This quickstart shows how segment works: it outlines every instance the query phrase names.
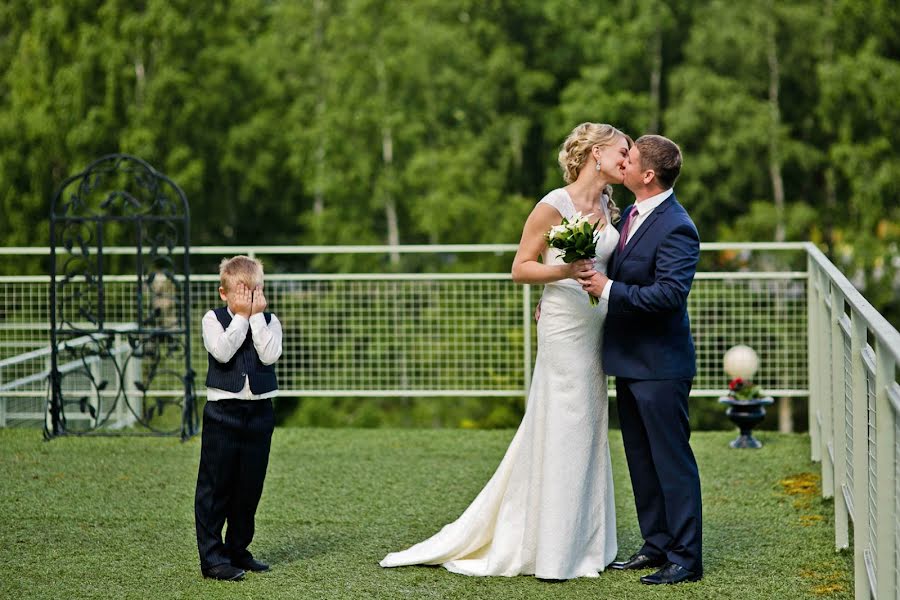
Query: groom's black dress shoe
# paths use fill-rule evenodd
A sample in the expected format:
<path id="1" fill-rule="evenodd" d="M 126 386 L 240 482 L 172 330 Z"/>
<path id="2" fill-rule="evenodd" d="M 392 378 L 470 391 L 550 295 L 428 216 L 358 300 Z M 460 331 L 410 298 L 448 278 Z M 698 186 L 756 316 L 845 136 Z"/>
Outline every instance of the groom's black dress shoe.
<path id="1" fill-rule="evenodd" d="M 655 573 L 640 578 L 641 583 L 650 585 L 661 584 L 675 584 L 685 582 L 694 582 L 702 579 L 702 571 L 698 572 L 693 572 L 686 569 L 675 563 L 668 562 L 665 566 Z"/>
<path id="2" fill-rule="evenodd" d="M 256 572 L 264 572 L 270 569 L 269 565 L 261 562 L 251 557 L 251 558 L 240 561 L 232 561 L 232 566 L 249 571 Z"/>
<path id="3" fill-rule="evenodd" d="M 637 553 L 630 557 L 627 561 L 618 561 L 610 564 L 609 568 L 617 570 L 633 570 L 660 567 L 666 564 L 667 560 L 665 557 L 653 558 L 643 554 Z"/>
<path id="4" fill-rule="evenodd" d="M 215 579 L 225 581 L 238 581 L 244 578 L 245 574 L 244 570 L 227 563 L 223 563 L 201 571 L 205 578 Z"/>

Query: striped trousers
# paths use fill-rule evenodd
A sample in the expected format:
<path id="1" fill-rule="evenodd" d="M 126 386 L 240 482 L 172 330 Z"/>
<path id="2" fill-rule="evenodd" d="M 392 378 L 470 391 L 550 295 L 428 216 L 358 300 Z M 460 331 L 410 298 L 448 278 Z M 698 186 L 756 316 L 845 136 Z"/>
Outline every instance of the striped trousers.
<path id="1" fill-rule="evenodd" d="M 255 527 L 255 513 L 262 493 L 274 427 L 274 414 L 271 400 L 248 400 L 224 399 L 206 402 L 204 410 L 200 460 L 195 497 L 195 522 L 201 569 L 206 570 L 217 565 L 250 558 L 251 554 L 247 549 L 253 538 Z M 227 522 L 227 528 L 224 542 L 222 532 Z"/>

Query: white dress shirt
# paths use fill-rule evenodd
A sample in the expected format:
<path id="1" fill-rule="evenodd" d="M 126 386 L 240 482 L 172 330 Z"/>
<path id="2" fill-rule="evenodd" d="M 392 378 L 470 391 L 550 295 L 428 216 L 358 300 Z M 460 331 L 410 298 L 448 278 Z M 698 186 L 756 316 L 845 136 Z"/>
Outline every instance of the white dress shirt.
<path id="1" fill-rule="evenodd" d="M 627 245 L 631 240 L 638 229 L 649 216 L 660 204 L 671 196 L 673 192 L 671 188 L 636 203 L 634 210 L 638 211 L 631 222 L 625 243 Z M 602 299 L 608 300 L 613 282 L 612 280 L 608 280 L 601 294 Z"/>
<path id="2" fill-rule="evenodd" d="M 202 331 L 205 348 L 216 360 L 222 363 L 228 362 L 244 342 L 249 328 L 252 336 L 252 341 L 261 362 L 267 366 L 276 362 L 282 353 L 282 327 L 276 316 L 272 314 L 268 325 L 262 312 L 254 314 L 248 319 L 240 315 L 236 315 L 229 310 L 232 320 L 227 329 L 223 327 L 212 309 L 204 315 L 202 322 Z M 245 377 L 244 389 L 237 393 L 207 386 L 207 400 L 213 401 L 228 398 L 247 400 L 257 400 L 275 397 L 278 393 L 278 389 L 262 394 L 253 394 L 250 389 L 249 377 Z"/>

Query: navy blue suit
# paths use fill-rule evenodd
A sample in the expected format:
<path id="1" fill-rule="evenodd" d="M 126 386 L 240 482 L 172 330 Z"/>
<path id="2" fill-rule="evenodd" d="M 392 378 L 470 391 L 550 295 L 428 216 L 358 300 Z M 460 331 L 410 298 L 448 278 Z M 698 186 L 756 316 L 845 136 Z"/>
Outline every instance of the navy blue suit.
<path id="1" fill-rule="evenodd" d="M 615 252 L 611 258 L 608 275 L 613 282 L 608 301 L 609 310 L 604 327 L 602 356 L 605 372 L 616 377 L 617 401 L 620 423 L 644 545 L 639 552 L 654 558 L 663 557 L 691 571 L 702 572 L 702 528 L 699 471 L 689 443 L 688 398 L 696 368 L 695 353 L 687 310 L 687 300 L 699 258 L 699 235 L 693 222 L 673 194 L 653 210 L 621 252 Z M 624 212 L 619 228 L 627 219 L 631 207 Z"/>

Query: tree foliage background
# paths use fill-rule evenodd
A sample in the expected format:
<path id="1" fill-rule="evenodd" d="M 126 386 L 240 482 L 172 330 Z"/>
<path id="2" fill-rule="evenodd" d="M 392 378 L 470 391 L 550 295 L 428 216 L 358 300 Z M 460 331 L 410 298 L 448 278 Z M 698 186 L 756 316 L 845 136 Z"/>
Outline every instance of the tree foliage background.
<path id="1" fill-rule="evenodd" d="M 183 186 L 192 204 L 194 244 L 492 243 L 517 241 L 523 220 L 537 199 L 562 182 L 554 161 L 558 145 L 573 125 L 585 120 L 610 122 L 633 135 L 657 131 L 681 143 L 687 161 L 678 189 L 706 240 L 814 240 L 833 258 L 880 309 L 897 322 L 900 160 L 896 133 L 900 128 L 900 13 L 888 0 L 758 0 L 737 4 L 723 0 L 636 0 L 584 3 L 567 0 L 411 0 L 143 0 L 11 0 L 0 11 L 0 245 L 44 245 L 49 239 L 46 218 L 50 196 L 61 181 L 106 152 L 129 152 L 146 159 Z M 313 268 L 344 269 L 341 259 L 321 259 Z"/>

